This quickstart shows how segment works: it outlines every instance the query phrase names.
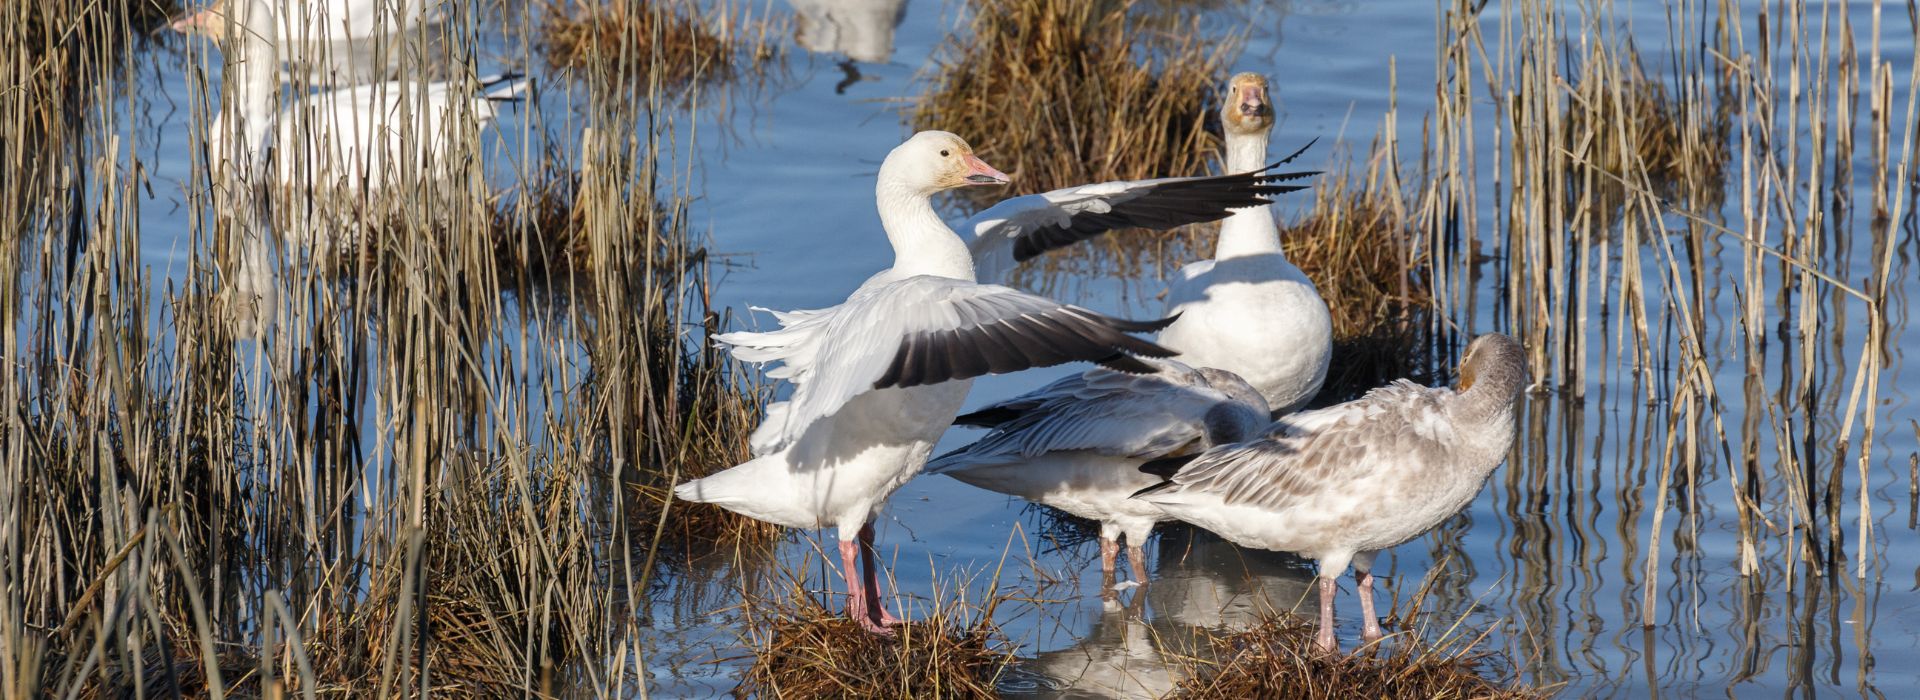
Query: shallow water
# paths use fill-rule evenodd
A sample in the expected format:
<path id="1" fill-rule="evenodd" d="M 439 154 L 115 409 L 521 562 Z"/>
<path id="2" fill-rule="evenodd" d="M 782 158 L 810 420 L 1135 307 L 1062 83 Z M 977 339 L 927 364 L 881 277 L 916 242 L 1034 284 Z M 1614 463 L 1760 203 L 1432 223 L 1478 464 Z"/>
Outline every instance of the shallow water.
<path id="1" fill-rule="evenodd" d="M 1490 632 L 1484 647 L 1504 654 L 1520 680 L 1581 696 L 1871 694 L 1903 697 L 1920 687 L 1920 560 L 1905 475 L 1917 447 L 1909 395 L 1920 388 L 1899 350 L 1920 341 L 1920 331 L 1907 322 L 1912 276 L 1896 274 L 1901 304 L 1895 309 L 1869 493 L 1876 533 L 1866 578 L 1811 576 L 1771 543 L 1755 576 L 1737 575 L 1735 513 L 1727 503 L 1726 466 L 1713 459 L 1703 471 L 1697 508 L 1670 510 L 1660 533 L 1650 532 L 1658 462 L 1644 454 L 1648 429 L 1629 363 L 1596 351 L 1585 401 L 1542 393 L 1528 399 L 1518 448 L 1468 510 L 1430 535 L 1389 552 L 1377 565 L 1398 608 L 1428 576 L 1432 619 Z M 790 6 L 811 17 L 786 77 L 737 102 L 696 145 L 695 227 L 734 262 L 718 276 L 717 307 L 811 308 L 834 304 L 891 258 L 872 206 L 871 179 L 881 157 L 907 133 L 899 108 L 923 88 L 930 57 L 953 29 L 960 8 L 938 2 L 794 0 Z M 1024 661 L 1002 686 L 1009 694 L 1045 697 L 1128 697 L 1159 695 L 1179 678 L 1156 650 L 1185 648 L 1199 631 L 1244 627 L 1263 609 L 1311 608 L 1309 565 L 1284 556 L 1242 551 L 1202 534 L 1171 532 L 1150 548 L 1154 585 L 1121 595 L 1133 605 L 1112 610 L 1101 600 L 1095 543 L 1020 502 L 940 478 L 922 478 L 898 492 L 876 527 L 899 590 L 910 597 L 963 585 L 972 601 L 988 599 L 992 583 L 1049 602 L 1004 605 L 996 618 Z M 1234 67 L 1273 75 L 1280 107 L 1275 151 L 1314 137 L 1366 145 L 1389 107 L 1389 58 L 1398 69 L 1401 140 L 1416 145 L 1432 98 L 1434 9 L 1426 3 L 1285 2 L 1228 4 L 1206 10 L 1212 31 L 1248 30 L 1247 48 Z M 663 696 L 706 696 L 729 690 L 740 668 L 736 579 L 720 576 L 667 581 L 646 635 L 653 693 Z M 141 210 L 145 262 L 158 270 L 184 268 L 188 232 L 184 206 L 189 61 L 155 50 L 141 76 L 148 152 L 157 194 Z M 1710 344 L 1731 358 L 1713 369 L 1731 425 L 1742 412 L 1734 298 L 1716 298 Z M 777 558 L 825 589 L 837 579 L 819 564 L 831 537 L 814 533 L 785 544 Z M 1619 8 L 1646 56 L 1661 56 L 1666 39 L 1664 5 L 1643 1 Z M 1114 282 L 1086 281 L 1082 303 L 1144 317 L 1158 311 L 1157 301 L 1124 295 Z M 980 379 L 968 404 L 977 405 L 1037 386 L 1066 369 Z M 1495 275 L 1478 280 L 1478 307 L 1455 315 L 1473 331 L 1500 330 Z M 1819 371 L 1835 376 L 1818 401 L 1842 402 L 1858 349 L 1823 355 Z M 1661 541 L 1654 627 L 1640 626 L 1649 541 Z M 1897 67 L 1914 58 L 1902 21 L 1889 21 L 1884 49 Z M 1339 607 L 1343 643 L 1357 642 L 1350 579 Z M 841 53 L 859 55 L 859 80 L 839 91 Z M 1815 463 L 1832 462 L 1834 426 L 1824 425 Z M 1708 253 L 1737 275 L 1735 250 Z M 1848 468 L 1839 492 L 1853 499 L 1855 472 Z M 524 115 L 509 114 L 501 132 L 514 133 Z M 558 96 L 528 109 L 565 110 Z M 1283 218 L 1307 200 L 1281 202 Z M 942 450 L 971 439 L 957 430 Z"/>

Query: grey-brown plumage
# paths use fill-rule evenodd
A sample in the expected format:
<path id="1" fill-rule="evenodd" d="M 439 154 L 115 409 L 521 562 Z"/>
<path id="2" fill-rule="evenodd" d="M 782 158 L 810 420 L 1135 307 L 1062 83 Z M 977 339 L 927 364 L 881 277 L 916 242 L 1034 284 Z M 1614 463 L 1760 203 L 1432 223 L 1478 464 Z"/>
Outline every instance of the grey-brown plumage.
<path id="1" fill-rule="evenodd" d="M 1183 465 L 1161 463 L 1175 469 L 1168 480 L 1135 495 L 1157 505 L 1173 517 L 1208 529 L 1242 546 L 1298 553 L 1321 562 L 1322 628 L 1318 640 L 1323 648 L 1334 649 L 1331 612 L 1334 579 L 1351 563 L 1359 574 L 1366 639 L 1380 637 L 1371 599 L 1371 564 L 1378 551 L 1418 537 L 1469 503 L 1512 445 L 1514 403 L 1528 380 L 1522 347 L 1506 335 L 1490 334 L 1474 339 L 1463 360 L 1456 389 L 1429 388 L 1402 381 L 1373 390 L 1358 400 L 1276 420 L 1256 439 L 1211 449 Z"/>

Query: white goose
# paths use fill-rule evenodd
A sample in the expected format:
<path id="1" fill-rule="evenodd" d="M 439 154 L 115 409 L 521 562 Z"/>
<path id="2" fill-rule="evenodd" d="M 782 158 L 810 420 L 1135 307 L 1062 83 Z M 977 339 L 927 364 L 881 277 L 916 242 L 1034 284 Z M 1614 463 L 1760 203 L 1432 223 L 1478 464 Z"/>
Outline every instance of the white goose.
<path id="1" fill-rule="evenodd" d="M 1420 536 L 1467 505 L 1506 456 L 1514 438 L 1514 405 L 1528 380 L 1523 348 L 1508 336 L 1491 333 L 1474 339 L 1461 362 L 1457 389 L 1423 387 L 1403 380 L 1371 391 L 1362 398 L 1324 409 L 1293 414 L 1275 421 L 1257 439 L 1216 447 L 1188 460 L 1160 460 L 1169 481 L 1142 491 L 1136 498 L 1162 508 L 1167 514 L 1211 531 L 1240 546 L 1297 553 L 1319 561 L 1320 625 L 1316 640 L 1322 650 L 1335 651 L 1333 604 L 1337 579 L 1350 563 L 1357 573 L 1366 641 L 1382 637 L 1373 605 L 1371 568 L 1378 552 Z"/>
<path id="2" fill-rule="evenodd" d="M 1134 581 L 1147 582 L 1143 545 L 1155 524 L 1169 518 L 1157 507 L 1130 496 L 1162 480 L 1137 468 L 1145 461 L 1250 438 L 1269 422 L 1269 407 L 1254 387 L 1229 372 L 1208 368 L 1196 369 L 1174 360 L 1152 360 L 1155 374 L 1135 375 L 1099 369 L 1065 377 L 1041 389 L 957 418 L 954 424 L 993 428 L 973 444 L 931 460 L 926 469 L 981 488 L 1022 497 L 1099 523 L 1104 595 L 1111 592 L 1121 534 L 1125 535 Z"/>
<path id="3" fill-rule="evenodd" d="M 379 35 L 398 33 L 414 26 L 439 21 L 445 14 L 445 0 L 274 0 L 274 16 L 279 19 L 267 29 L 266 35 L 281 44 L 336 42 L 360 40 Z M 217 39 L 223 32 L 223 26 L 233 6 L 232 0 L 213 0 L 200 10 L 174 19 L 170 24 L 174 30 L 189 34 L 201 33 Z"/>
<path id="4" fill-rule="evenodd" d="M 777 313 L 782 330 L 761 333 L 739 332 L 718 336 L 741 360 L 782 364 L 767 375 L 788 380 L 793 389 L 790 400 L 773 405 L 753 437 L 756 458 L 708 477 L 678 485 L 674 493 L 685 500 L 713 503 L 751 517 L 793 528 L 837 527 L 851 618 L 879 634 L 898 621 L 880 605 L 870 519 L 891 493 L 918 472 L 959 409 L 973 377 L 1086 359 L 1133 372 L 1152 370 L 1131 355 L 1167 356 L 1165 349 L 1125 334 L 1154 330 L 1165 324 L 1127 322 L 1003 287 L 975 283 L 966 244 L 937 216 L 930 198 L 939 191 L 971 185 L 1005 184 L 1006 176 L 978 159 L 962 139 L 947 132 L 921 132 L 893 150 L 881 165 L 875 193 L 882 223 L 895 254 L 894 266 L 871 277 L 842 304 L 825 309 Z M 856 548 L 864 560 L 864 583 L 856 572 Z"/>
<path id="5" fill-rule="evenodd" d="M 1200 326 L 1181 315 L 1161 336 L 1188 344 L 1184 361 L 1200 356 L 1205 362 L 1160 362 L 1161 373 L 1145 377 L 1119 375 L 1097 368 L 962 417 L 957 424 L 994 428 L 973 445 L 938 457 L 927 469 L 982 488 L 1025 498 L 1101 523 L 1102 576 L 1110 586 L 1121 534 L 1125 535 L 1135 582 L 1146 583 L 1143 546 L 1155 523 L 1168 519 L 1158 508 L 1129 497 L 1155 480 L 1136 468 L 1143 462 L 1239 439 L 1266 424 L 1272 408 L 1292 409 L 1311 397 L 1324 377 L 1332 336 L 1328 311 L 1309 281 L 1279 253 L 1278 232 L 1261 196 L 1302 189 L 1273 183 L 1314 174 L 1271 172 L 1300 153 L 1262 169 L 1272 114 L 1262 77 L 1247 72 L 1231 79 L 1222 114 L 1228 144 L 1227 170 L 1241 175 L 1095 185 L 1032 196 L 1036 199 L 1091 204 L 1077 220 L 1045 225 L 1045 211 L 1007 220 L 1035 222 L 1024 227 L 1000 224 L 1016 232 L 975 238 L 976 262 L 987 240 L 1000 260 L 1011 259 L 1005 253 L 1036 240 L 1070 242 L 1095 234 L 1130 206 L 1145 202 L 1142 212 L 1178 208 L 1195 216 L 1212 212 L 1225 217 L 1218 242 L 1225 268 L 1214 271 L 1215 260 L 1186 266 L 1169 306 L 1202 319 Z M 1132 200 L 1072 199 L 1062 193 L 1100 189 L 1132 192 Z M 1252 383 L 1226 369 L 1269 368 L 1267 387 Z M 1272 367 L 1260 357 L 1228 356 L 1214 342 L 1246 355 L 1288 354 L 1295 360 Z M 1115 187 L 1153 183 L 1160 187 Z M 1129 224 L 1151 214 L 1131 215 Z M 1269 404 L 1275 395 L 1286 404 Z"/>
<path id="6" fill-rule="evenodd" d="M 496 102 L 517 100 L 528 85 L 516 75 L 482 78 L 481 86 L 493 88 L 482 96 L 461 95 L 450 82 L 394 81 L 321 92 L 294 99 L 283 108 L 277 96 L 282 45 L 275 31 L 280 3 L 273 0 L 246 0 L 237 6 L 231 33 L 220 37 L 229 70 L 236 72 L 229 101 L 208 129 L 209 154 L 215 165 L 252 173 L 265 166 L 265 182 L 282 190 L 307 194 L 374 192 L 395 182 L 409 158 L 418 172 L 432 178 L 445 173 L 452 163 L 452 145 L 466 127 L 480 128 L 497 118 Z M 263 157 L 271 148 L 276 155 L 269 161 Z M 225 13 L 224 0 L 214 7 Z"/>
<path id="7" fill-rule="evenodd" d="M 1332 328 L 1328 308 L 1310 280 L 1282 252 L 1277 225 L 1266 206 L 1238 210 L 1222 222 L 1214 259 L 1185 265 L 1168 292 L 1167 311 L 1178 319 L 1158 336 L 1159 342 L 1182 353 L 1182 361 L 1197 367 L 1210 367 L 1232 371 L 1257 388 L 1277 415 L 1296 410 L 1314 398 L 1325 378 L 1331 353 Z M 1274 118 L 1264 76 L 1243 72 L 1232 78 L 1222 115 L 1226 141 L 1226 171 L 1247 172 L 1262 167 Z"/>

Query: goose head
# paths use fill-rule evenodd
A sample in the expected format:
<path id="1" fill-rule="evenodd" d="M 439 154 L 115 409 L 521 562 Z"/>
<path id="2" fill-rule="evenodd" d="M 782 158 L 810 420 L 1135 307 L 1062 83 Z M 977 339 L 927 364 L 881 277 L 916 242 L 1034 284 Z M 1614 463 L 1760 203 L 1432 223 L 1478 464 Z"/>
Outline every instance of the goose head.
<path id="1" fill-rule="evenodd" d="M 952 133 L 941 131 L 924 131 L 916 134 L 890 152 L 881 166 L 879 177 L 881 186 L 902 188 L 917 195 L 931 195 L 940 191 L 970 186 L 1004 185 L 1010 181 L 1005 174 L 980 160 L 966 142 Z"/>
<path id="2" fill-rule="evenodd" d="M 189 36 L 200 35 L 217 40 L 224 38 L 226 23 L 231 7 L 229 0 L 214 0 L 199 10 L 181 15 L 171 20 L 168 25 L 172 30 Z"/>
<path id="3" fill-rule="evenodd" d="M 1528 382 L 1525 352 L 1521 345 L 1510 336 L 1495 333 L 1478 336 L 1469 344 L 1459 367 L 1456 391 L 1464 394 L 1477 387 L 1485 391 L 1494 391 L 1500 398 L 1509 400 L 1518 395 Z"/>
<path id="4" fill-rule="evenodd" d="M 1268 84 L 1265 77 L 1257 73 L 1244 72 L 1234 76 L 1229 82 L 1226 98 L 1222 106 L 1222 124 L 1229 134 L 1264 134 L 1272 128 L 1274 121 L 1273 106 L 1268 93 Z"/>

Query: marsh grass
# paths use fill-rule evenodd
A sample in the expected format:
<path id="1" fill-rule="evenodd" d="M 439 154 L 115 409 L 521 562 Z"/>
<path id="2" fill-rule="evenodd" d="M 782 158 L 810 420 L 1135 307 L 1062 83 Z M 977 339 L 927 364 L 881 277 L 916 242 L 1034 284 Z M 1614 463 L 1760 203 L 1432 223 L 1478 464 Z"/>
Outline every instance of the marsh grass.
<path id="1" fill-rule="evenodd" d="M 968 139 L 985 161 L 1010 174 L 1015 185 L 1008 191 L 978 189 L 959 192 L 956 205 L 974 210 L 1008 196 L 1092 182 L 1203 174 L 1217 147 L 1206 129 L 1206 118 L 1241 39 L 1202 36 L 1197 16 L 1163 20 L 1166 28 L 1148 28 L 1132 14 L 1132 3 L 1112 2 L 977 0 L 969 5 L 969 25 L 938 52 L 927 92 L 912 105 L 909 120 L 916 129 L 948 130 Z M 1142 259 L 1174 259 L 1184 252 L 1183 240 L 1142 232 L 1116 232 L 1093 243 L 1048 256 L 1048 267 L 1075 266 L 1125 274 Z"/>
<path id="2" fill-rule="evenodd" d="M 1168 697 L 1188 699 L 1277 697 L 1296 698 L 1383 698 L 1415 700 L 1486 698 L 1544 698 L 1550 694 L 1496 682 L 1482 675 L 1492 657 L 1460 648 L 1402 640 L 1390 641 L 1386 647 L 1332 655 L 1320 653 L 1314 645 L 1315 623 L 1302 617 L 1280 614 L 1267 617 L 1252 629 L 1212 639 L 1215 663 L 1198 669 Z"/>
<path id="3" fill-rule="evenodd" d="M 747 645 L 754 659 L 734 693 L 736 697 L 787 698 L 849 697 L 874 698 L 940 697 L 945 698 L 998 698 L 993 682 L 1014 659 L 1008 643 L 992 622 L 995 600 L 979 608 L 936 588 L 931 599 L 903 616 L 910 621 L 894 629 L 895 635 L 888 639 L 867 632 L 841 612 L 844 595 L 822 595 L 804 589 L 797 578 L 788 577 L 784 592 L 747 602 Z"/>
<path id="4" fill-rule="evenodd" d="M 542 24 L 540 45 L 549 66 L 569 74 L 643 82 L 656 79 L 671 88 L 763 75 L 781 57 L 772 38 L 780 34 L 767 18 L 754 19 L 731 11 L 725 4 L 712 8 L 678 0 L 571 0 L 566 6 L 553 6 Z"/>

